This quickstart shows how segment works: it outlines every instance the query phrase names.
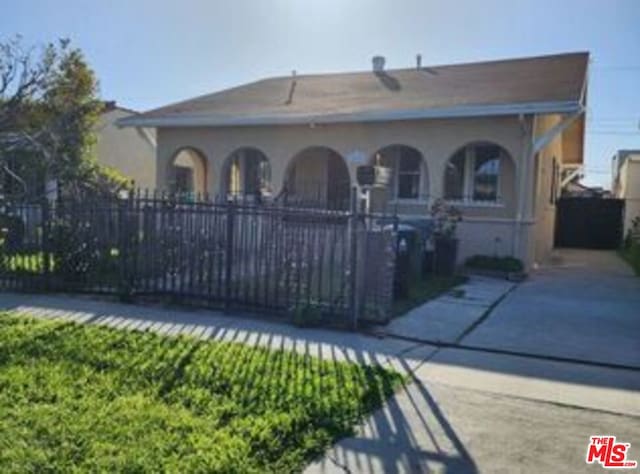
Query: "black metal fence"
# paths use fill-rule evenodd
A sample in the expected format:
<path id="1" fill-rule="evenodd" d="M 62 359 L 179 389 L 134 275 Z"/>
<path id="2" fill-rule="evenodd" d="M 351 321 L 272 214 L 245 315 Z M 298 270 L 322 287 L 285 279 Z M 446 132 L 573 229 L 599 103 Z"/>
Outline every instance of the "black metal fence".
<path id="1" fill-rule="evenodd" d="M 3 289 L 79 292 L 115 294 L 128 298 L 140 296 L 165 296 L 191 304 L 224 308 L 286 313 L 303 323 L 320 323 L 326 318 L 353 324 L 360 320 L 384 320 L 390 317 L 395 257 L 392 218 L 362 214 L 355 211 L 331 211 L 262 203 L 221 202 L 207 199 L 178 199 L 166 195 L 137 193 L 125 199 L 105 198 L 61 199 L 53 203 L 45 201 L 34 203 L 7 200 L 0 211 L 0 285 Z"/>

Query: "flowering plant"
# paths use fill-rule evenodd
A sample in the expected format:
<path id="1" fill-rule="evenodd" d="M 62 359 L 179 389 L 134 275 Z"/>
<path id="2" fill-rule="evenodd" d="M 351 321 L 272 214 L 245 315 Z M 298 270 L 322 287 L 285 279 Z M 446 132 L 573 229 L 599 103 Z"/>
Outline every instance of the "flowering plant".
<path id="1" fill-rule="evenodd" d="M 448 204 L 444 199 L 437 199 L 431 207 L 430 212 L 431 217 L 434 223 L 434 237 L 439 238 L 454 239 L 458 222 L 462 220 L 462 212 L 457 208 Z"/>

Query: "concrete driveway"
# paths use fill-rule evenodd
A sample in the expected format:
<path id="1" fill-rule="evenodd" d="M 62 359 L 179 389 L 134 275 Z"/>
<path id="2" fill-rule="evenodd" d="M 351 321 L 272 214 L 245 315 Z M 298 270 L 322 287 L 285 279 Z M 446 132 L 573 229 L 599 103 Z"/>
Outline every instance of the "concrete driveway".
<path id="1" fill-rule="evenodd" d="M 384 473 L 573 472 L 603 472 L 601 465 L 586 465 L 584 458 L 589 435 L 611 433 L 632 444 L 630 459 L 639 460 L 640 424 L 640 282 L 614 253 L 602 252 L 561 251 L 555 265 L 542 269 L 511 291 L 486 315 L 486 303 L 481 297 L 477 302 L 471 301 L 479 295 L 496 297 L 500 292 L 488 282 L 472 280 L 468 297 L 456 302 L 446 295 L 420 307 L 389 325 L 388 336 L 416 339 L 423 337 L 445 343 L 411 371 L 413 381 L 359 427 L 356 434 L 337 443 L 320 459 L 308 466 L 305 474 Z M 484 307 L 479 313 L 471 310 L 476 304 Z"/>
<path id="2" fill-rule="evenodd" d="M 460 342 L 464 345 L 544 356 L 557 357 L 636 368 L 640 368 L 640 278 L 635 277 L 631 269 L 614 252 L 564 249 L 558 251 L 555 263 L 538 271 L 513 291 L 493 310 L 488 318 Z"/>

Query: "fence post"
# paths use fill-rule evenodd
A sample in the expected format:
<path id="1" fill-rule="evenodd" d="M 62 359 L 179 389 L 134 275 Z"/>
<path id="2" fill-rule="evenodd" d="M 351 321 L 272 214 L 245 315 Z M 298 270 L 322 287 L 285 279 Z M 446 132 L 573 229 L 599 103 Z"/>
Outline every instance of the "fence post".
<path id="1" fill-rule="evenodd" d="M 42 269 L 43 273 L 43 286 L 45 291 L 49 289 L 50 265 L 50 261 L 51 257 L 50 252 L 50 214 L 48 198 L 45 196 L 42 201 L 41 206 L 42 232 L 41 241 L 41 248 L 43 257 L 43 265 Z"/>
<path id="2" fill-rule="evenodd" d="M 130 195 L 125 199 L 118 199 L 118 218 L 120 247 L 119 251 L 120 273 L 120 297 L 121 301 L 129 301 L 131 296 L 131 291 L 129 279 L 128 263 L 129 259 L 129 242 L 130 238 L 129 231 L 128 213 L 130 200 Z"/>
<path id="3" fill-rule="evenodd" d="M 350 238 L 350 278 L 351 294 L 350 302 L 352 321 L 352 329 L 355 330 L 357 329 L 360 312 L 360 308 L 358 264 L 358 244 L 357 240 L 358 212 L 358 200 L 357 196 L 358 192 L 357 187 L 353 186 L 351 196 L 348 231 Z"/>
<path id="4" fill-rule="evenodd" d="M 227 201 L 226 226 L 225 255 L 225 299 L 224 303 L 225 311 L 229 310 L 231 304 L 232 292 L 232 277 L 233 255 L 234 224 L 235 216 L 235 206 L 233 201 Z"/>

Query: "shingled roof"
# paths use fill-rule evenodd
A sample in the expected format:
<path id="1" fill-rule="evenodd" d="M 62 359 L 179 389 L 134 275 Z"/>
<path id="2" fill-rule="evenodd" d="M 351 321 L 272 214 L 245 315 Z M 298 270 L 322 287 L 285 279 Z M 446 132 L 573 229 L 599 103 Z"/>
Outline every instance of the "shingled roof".
<path id="1" fill-rule="evenodd" d="M 584 52 L 453 65 L 365 72 L 292 76 L 266 79 L 166 106 L 132 117 L 121 119 L 122 126 L 220 126 L 379 121 L 430 118 L 497 115 L 529 113 L 574 112 L 582 107 L 589 54 Z"/>

